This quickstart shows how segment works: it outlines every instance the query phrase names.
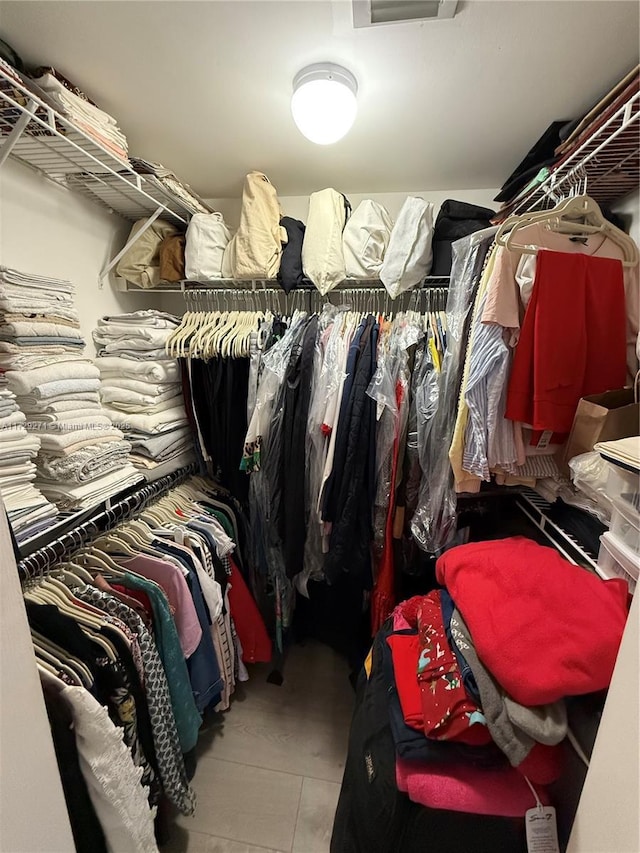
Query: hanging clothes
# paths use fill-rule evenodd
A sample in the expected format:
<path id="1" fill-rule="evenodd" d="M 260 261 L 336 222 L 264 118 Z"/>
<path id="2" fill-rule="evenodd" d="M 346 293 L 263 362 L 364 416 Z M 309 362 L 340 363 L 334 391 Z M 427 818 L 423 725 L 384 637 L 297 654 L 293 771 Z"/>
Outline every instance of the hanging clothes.
<path id="1" fill-rule="evenodd" d="M 135 522 L 121 524 L 73 556 L 55 580 L 46 575 L 25 588 L 26 609 L 43 680 L 50 710 L 58 760 L 65 769 L 62 780 L 78 850 L 156 851 L 153 824 L 156 807 L 169 800 L 183 814 L 193 814 L 197 801 L 188 781 L 187 764 L 192 768 L 201 715 L 208 708 L 227 709 L 237 681 L 249 678 L 242 660 L 265 661 L 271 658 L 271 644 L 255 601 L 231 555 L 237 549 L 239 524 L 233 502 L 223 510 L 219 489 L 198 477 L 146 508 Z M 60 721 L 70 717 L 74 720 L 75 740 L 60 733 Z M 118 782 L 132 792 L 124 804 L 117 796 Z M 104 717 L 99 738 L 93 727 L 98 716 Z M 217 517 L 223 518 L 234 538 L 228 535 Z"/>

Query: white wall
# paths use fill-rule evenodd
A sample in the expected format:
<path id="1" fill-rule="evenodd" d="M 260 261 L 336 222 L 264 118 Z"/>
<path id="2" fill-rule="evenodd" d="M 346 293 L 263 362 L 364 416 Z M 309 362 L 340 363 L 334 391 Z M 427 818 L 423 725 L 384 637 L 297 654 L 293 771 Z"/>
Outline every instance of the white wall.
<path id="1" fill-rule="evenodd" d="M 98 316 L 158 306 L 157 296 L 116 292 L 107 281 L 101 290 L 98 283 L 98 274 L 108 260 L 124 244 L 131 224 L 88 199 L 52 182 L 10 158 L 0 169 L 0 264 L 25 271 L 70 280 L 76 285 L 76 300 L 83 334 L 87 342 L 86 354 L 93 358 L 95 351 L 91 334 Z"/>
<path id="2" fill-rule="evenodd" d="M 500 205 L 492 201 L 498 189 L 472 189 L 470 190 L 424 190 L 388 193 L 345 193 L 354 210 L 363 199 L 370 198 L 385 206 L 393 218 L 397 216 L 404 201 L 409 195 L 421 197 L 434 203 L 436 216 L 443 201 L 450 198 L 484 206 L 496 210 Z M 280 196 L 279 198 L 283 214 L 306 222 L 308 217 L 309 195 L 302 196 Z M 230 226 L 236 228 L 239 222 L 241 202 L 239 198 L 229 198 L 207 199 L 214 208 L 222 213 Z"/>
<path id="3" fill-rule="evenodd" d="M 3 505 L 0 498 L 0 600 L 2 604 L 0 623 L 0 759 L 3 777 L 0 787 L 0 852 L 5 853 L 69 853 L 74 847 L 47 716 L 39 680 L 19 581 Z"/>
<path id="4" fill-rule="evenodd" d="M 628 619 L 592 755 L 589 769 L 582 792 L 568 847 L 568 853 L 636 853 L 640 850 L 640 821 L 638 807 L 640 800 L 639 766 L 640 746 L 639 656 L 640 640 L 639 626 L 640 610 L 640 592 L 636 592 Z"/>

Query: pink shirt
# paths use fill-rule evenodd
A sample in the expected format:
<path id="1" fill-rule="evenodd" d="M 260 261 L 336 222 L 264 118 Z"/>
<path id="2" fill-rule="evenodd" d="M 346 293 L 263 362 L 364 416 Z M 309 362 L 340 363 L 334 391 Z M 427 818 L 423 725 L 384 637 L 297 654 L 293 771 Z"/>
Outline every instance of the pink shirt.
<path id="1" fill-rule="evenodd" d="M 120 563 L 126 568 L 138 574 L 159 584 L 167 596 L 174 618 L 181 646 L 186 659 L 197 649 L 202 637 L 202 631 L 192 597 L 185 578 L 179 568 L 165 560 L 155 557 L 140 554 Z"/>

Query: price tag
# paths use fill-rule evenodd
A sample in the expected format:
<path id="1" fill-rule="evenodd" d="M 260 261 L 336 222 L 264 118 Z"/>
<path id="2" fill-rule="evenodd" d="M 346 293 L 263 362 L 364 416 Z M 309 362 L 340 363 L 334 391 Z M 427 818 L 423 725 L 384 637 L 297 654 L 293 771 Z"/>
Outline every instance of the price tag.
<path id="1" fill-rule="evenodd" d="M 560 853 L 557 831 L 555 807 L 539 805 L 530 809 L 525 814 L 525 818 L 527 845 L 528 853 Z"/>
<path id="2" fill-rule="evenodd" d="M 543 431 L 537 443 L 537 448 L 542 449 L 546 448 L 549 446 L 551 439 L 553 435 L 553 431 L 547 430 Z"/>

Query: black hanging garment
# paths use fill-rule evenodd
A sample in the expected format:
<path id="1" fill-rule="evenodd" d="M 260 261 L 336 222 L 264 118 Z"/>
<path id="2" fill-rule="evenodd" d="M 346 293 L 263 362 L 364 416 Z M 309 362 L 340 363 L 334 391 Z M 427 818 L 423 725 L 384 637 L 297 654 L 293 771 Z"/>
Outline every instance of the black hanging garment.
<path id="1" fill-rule="evenodd" d="M 351 386 L 346 401 L 344 396 L 340 412 L 332 475 L 327 484 L 327 498 L 323 506 L 323 517 L 332 523 L 330 548 L 325 560 L 325 574 L 329 582 L 335 581 L 341 572 L 347 572 L 358 579 L 363 589 L 370 589 L 372 582 L 370 549 L 371 533 L 371 514 L 373 489 L 369 481 L 371 473 L 370 460 L 371 430 L 375 428 L 375 401 L 366 394 L 376 365 L 374 318 L 368 317 L 359 342 L 359 350 Z"/>
<path id="2" fill-rule="evenodd" d="M 280 267 L 277 277 L 278 281 L 286 293 L 302 285 L 304 280 L 304 276 L 302 264 L 302 247 L 305 231 L 305 225 L 301 221 L 288 217 L 282 217 L 279 224 L 286 229 L 288 240 L 283 249 Z"/>
<path id="3" fill-rule="evenodd" d="M 318 327 L 318 315 L 313 315 L 305 328 L 301 347 L 296 347 L 292 353 L 284 380 L 284 409 L 282 467 L 282 498 L 284 511 L 281 517 L 283 551 L 287 576 L 292 578 L 302 570 L 308 516 L 306 504 L 306 469 L 307 425 L 312 386 L 314 356 Z"/>
<path id="4" fill-rule="evenodd" d="M 242 458 L 245 437 L 247 429 L 247 404 L 249 373 L 249 360 L 245 358 L 217 358 L 206 362 L 194 358 L 191 366 L 192 378 L 192 396 L 205 447 L 213 461 L 214 473 L 241 503 L 245 503 L 248 495 L 248 478 L 239 468 L 239 462 Z"/>
<path id="5" fill-rule="evenodd" d="M 490 226 L 490 220 L 496 214 L 493 210 L 454 200 L 446 200 L 441 207 L 435 223 L 433 238 L 433 260 L 431 274 L 437 276 L 447 276 L 451 274 L 452 260 L 452 243 L 461 238 Z"/>

